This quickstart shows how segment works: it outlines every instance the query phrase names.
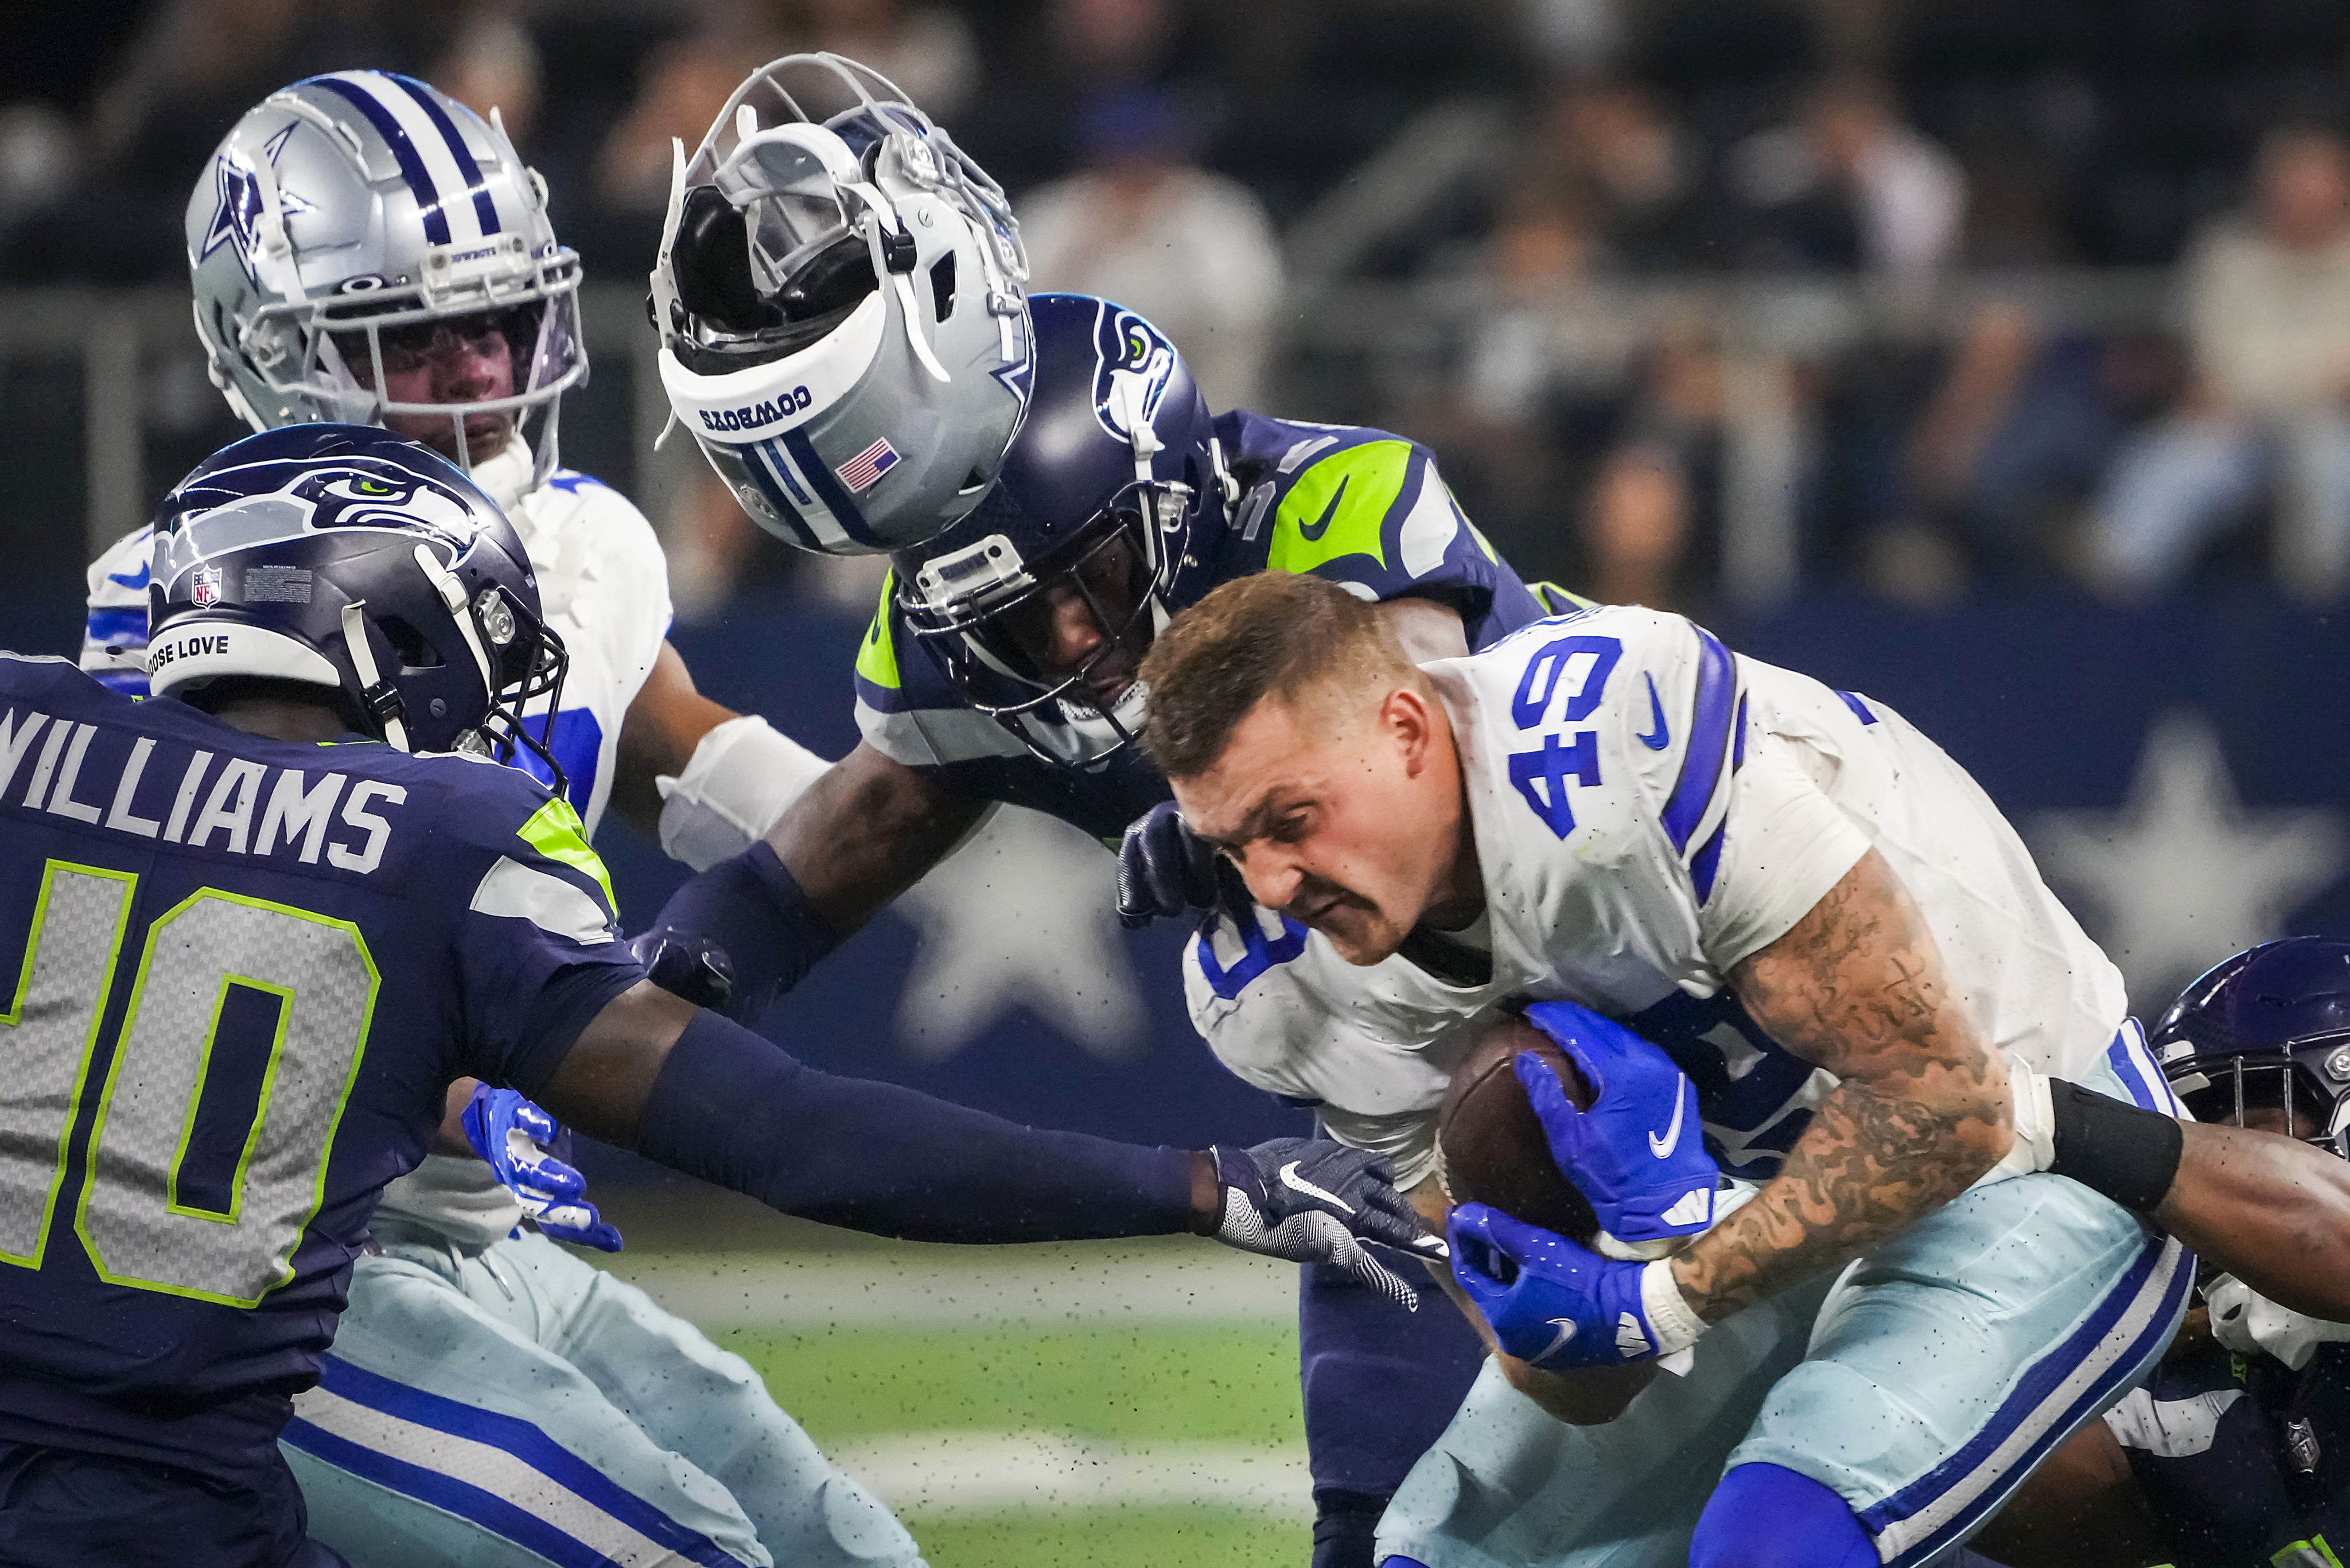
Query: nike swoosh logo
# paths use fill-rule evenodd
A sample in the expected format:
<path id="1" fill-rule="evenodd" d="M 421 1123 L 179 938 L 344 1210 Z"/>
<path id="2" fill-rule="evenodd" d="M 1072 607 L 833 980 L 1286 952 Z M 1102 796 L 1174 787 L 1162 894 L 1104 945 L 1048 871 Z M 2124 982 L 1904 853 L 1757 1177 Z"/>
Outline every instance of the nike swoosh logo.
<path id="1" fill-rule="evenodd" d="M 1688 1099 L 1688 1096 L 1677 1088 L 1673 1116 L 1665 1135 L 1661 1139 L 1652 1131 L 1647 1135 L 1648 1146 L 1653 1156 L 1659 1159 L 1667 1158 L 1674 1152 L 1682 1130 Z"/>
<path id="2" fill-rule="evenodd" d="M 1337 489 L 1318 518 L 1310 524 L 1301 524 L 1299 530 L 1302 538 L 1308 542 L 1318 542 L 1326 532 L 1342 503 L 1345 491 L 1352 475 L 1341 477 Z"/>
<path id="3" fill-rule="evenodd" d="M 139 589 L 148 587 L 150 567 L 142 564 L 135 574 L 107 573 L 108 580 L 129 589 Z"/>
<path id="4" fill-rule="evenodd" d="M 1296 1175 L 1300 1161 L 1293 1160 L 1279 1169 L 1279 1178 L 1284 1185 L 1295 1190 L 1321 1199 L 1331 1204 L 1343 1212 L 1352 1214 L 1355 1209 L 1333 1193 Z"/>
<path id="5" fill-rule="evenodd" d="M 1569 1342 L 1576 1332 L 1573 1320 L 1566 1318 L 1556 1318 L 1549 1321 L 1555 1325 L 1556 1332 L 1553 1341 L 1535 1356 L 1529 1358 L 1530 1364 L 1538 1365 L 1546 1360 Z"/>
<path id="6" fill-rule="evenodd" d="M 1637 738 L 1651 750 L 1662 751 L 1669 744 L 1670 735 L 1652 677 L 1644 673 L 1652 707 L 1654 733 L 1639 733 Z"/>

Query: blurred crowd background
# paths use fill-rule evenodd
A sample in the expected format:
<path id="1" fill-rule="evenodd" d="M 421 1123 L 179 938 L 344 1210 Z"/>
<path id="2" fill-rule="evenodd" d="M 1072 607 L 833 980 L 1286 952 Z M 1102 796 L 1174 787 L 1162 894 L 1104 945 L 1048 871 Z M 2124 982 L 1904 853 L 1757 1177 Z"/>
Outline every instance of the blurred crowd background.
<path id="1" fill-rule="evenodd" d="M 1462 505 L 1521 568 L 1607 597 L 1730 615 L 1814 580 L 1931 605 L 1988 582 L 2072 582 L 2124 601 L 2220 577 L 2272 576 L 2300 598 L 2329 602 L 2350 582 L 2350 9 L 2332 0 L 92 0 L 11 9 L 0 57 L 0 288 L 154 289 L 157 328 L 115 347 L 116 387 L 59 296 L 10 293 L 0 309 L 0 430 L 13 453 L 59 452 L 51 473 L 12 472 L 0 527 L 34 544 L 33 567 L 68 571 L 88 542 L 65 517 L 130 525 L 183 464 L 231 432 L 166 299 L 183 286 L 182 212 L 218 138 L 241 109 L 290 78 L 363 63 L 417 73 L 504 123 L 549 184 L 557 230 L 612 300 L 590 323 L 609 413 L 566 420 L 574 462 L 655 491 L 691 616 L 796 566 L 684 472 L 649 485 L 629 315 L 657 237 L 673 135 L 691 145 L 748 67 L 789 49 L 837 48 L 891 75 L 1013 192 L 1039 286 L 1104 291 L 1151 316 L 1186 348 L 1215 404 L 1388 426 L 1433 445 Z M 124 398 L 138 400 L 138 484 L 100 460 Z"/>

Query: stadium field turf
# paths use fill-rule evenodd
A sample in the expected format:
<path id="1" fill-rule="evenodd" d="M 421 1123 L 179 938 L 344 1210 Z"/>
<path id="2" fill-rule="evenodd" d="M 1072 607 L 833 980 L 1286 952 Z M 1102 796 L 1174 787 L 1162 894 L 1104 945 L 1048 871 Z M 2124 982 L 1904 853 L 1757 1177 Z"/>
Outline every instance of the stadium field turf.
<path id="1" fill-rule="evenodd" d="M 1293 1332 L 1287 1324 L 1053 1327 L 998 1323 L 962 1330 L 779 1332 L 750 1328 L 722 1332 L 717 1342 L 748 1359 L 823 1449 L 895 1505 L 933 1568 L 1029 1568 L 1055 1563 L 1290 1564 L 1304 1556 L 1308 1518 Z"/>

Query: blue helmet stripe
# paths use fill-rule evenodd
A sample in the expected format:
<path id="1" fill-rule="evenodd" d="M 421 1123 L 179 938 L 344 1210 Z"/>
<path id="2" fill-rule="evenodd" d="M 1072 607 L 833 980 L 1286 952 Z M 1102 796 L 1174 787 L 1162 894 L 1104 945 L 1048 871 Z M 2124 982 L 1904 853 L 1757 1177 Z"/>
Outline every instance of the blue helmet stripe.
<path id="1" fill-rule="evenodd" d="M 875 537 L 847 491 L 840 484 L 831 470 L 817 454 L 804 427 L 785 431 L 781 437 L 801 474 L 847 535 L 859 544 L 879 547 L 881 542 Z"/>
<path id="2" fill-rule="evenodd" d="M 484 183 L 480 170 L 453 123 L 432 92 L 419 81 L 400 74 L 386 72 L 386 76 L 401 86 L 423 109 L 445 140 L 456 166 L 472 189 L 472 199 L 484 236 L 502 232 L 494 202 Z"/>
<path id="3" fill-rule="evenodd" d="M 822 551 L 824 547 L 813 530 L 779 485 L 768 463 L 760 460 L 761 455 L 754 451 L 744 464 L 757 485 L 785 526 L 792 530 L 801 546 L 812 551 Z"/>
<path id="4" fill-rule="evenodd" d="M 419 206 L 427 239 L 437 245 L 451 243 L 451 232 L 434 185 L 409 136 L 391 113 L 359 85 L 336 77 L 321 76 L 299 85 L 320 87 L 336 93 L 355 106 L 385 140 Z"/>

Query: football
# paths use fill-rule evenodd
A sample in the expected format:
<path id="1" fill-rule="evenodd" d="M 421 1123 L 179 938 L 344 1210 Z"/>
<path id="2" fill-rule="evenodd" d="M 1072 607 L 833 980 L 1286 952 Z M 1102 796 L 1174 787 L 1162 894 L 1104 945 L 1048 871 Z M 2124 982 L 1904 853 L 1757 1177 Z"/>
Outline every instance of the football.
<path id="1" fill-rule="evenodd" d="M 1438 1137 L 1441 1179 L 1451 1202 L 1483 1202 L 1522 1220 L 1588 1245 L 1600 1229 L 1594 1210 L 1556 1165 L 1513 1062 L 1519 1051 L 1534 1051 L 1553 1066 L 1575 1106 L 1587 1109 L 1593 1097 L 1590 1087 L 1572 1061 L 1544 1033 L 1521 1015 L 1510 1014 L 1493 1023 L 1457 1067 L 1439 1110 Z"/>

